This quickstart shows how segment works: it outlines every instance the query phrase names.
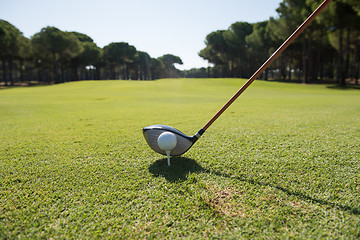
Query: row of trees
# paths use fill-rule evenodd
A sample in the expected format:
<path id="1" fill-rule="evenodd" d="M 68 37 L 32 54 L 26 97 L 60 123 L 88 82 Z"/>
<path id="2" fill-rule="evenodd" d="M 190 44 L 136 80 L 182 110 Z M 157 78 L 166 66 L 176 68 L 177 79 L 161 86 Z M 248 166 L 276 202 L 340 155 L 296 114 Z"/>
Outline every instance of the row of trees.
<path id="1" fill-rule="evenodd" d="M 156 59 L 149 56 L 146 52 L 138 51 L 135 47 L 123 42 L 112 43 L 102 48 L 98 47 L 89 36 L 76 32 L 68 32 L 62 31 L 54 27 L 47 27 L 35 34 L 29 39 L 25 37 L 18 29 L 8 22 L 4 20 L 0 20 L 0 56 L 1 66 L 0 83 L 13 85 L 16 83 L 24 83 L 32 81 L 47 83 L 57 83 L 87 79 L 126 79 L 145 80 L 166 77 L 177 77 L 180 73 L 174 66 L 175 63 L 182 64 L 182 60 L 178 57 L 170 54 L 165 55 Z"/>
<path id="2" fill-rule="evenodd" d="M 345 84 L 349 78 L 358 83 L 360 68 L 360 0 L 333 0 L 330 4 L 304 32 L 261 77 L 268 80 L 274 72 L 279 74 L 280 78 L 284 80 L 300 79 L 305 83 L 327 79 L 336 79 L 338 83 Z M 205 41 L 206 47 L 200 51 L 199 55 L 215 66 L 206 72 L 214 77 L 249 77 L 282 43 L 323 0 L 283 0 L 277 10 L 279 18 L 271 18 L 267 21 L 252 24 L 245 22 L 237 22 L 233 24 L 226 30 L 219 30 L 208 34 Z M 197 71 L 193 70 L 193 74 L 204 74 L 204 68 Z"/>
<path id="3" fill-rule="evenodd" d="M 28 39 L 15 27 L 6 21 L 0 19 L 0 83 L 10 84 L 34 81 L 49 83 L 56 83 L 86 79 L 128 79 L 143 80 L 167 77 L 249 77 L 282 43 L 315 8 L 319 5 L 322 0 L 283 0 L 277 9 L 279 17 L 256 23 L 238 22 L 234 23 L 226 30 L 219 30 L 208 34 L 205 40 L 206 47 L 199 52 L 199 56 L 208 61 L 213 67 L 194 69 L 181 72 L 174 67 L 175 63 L 182 64 L 182 60 L 176 56 L 168 54 L 155 59 L 125 42 L 112 43 L 102 48 L 98 47 L 89 36 L 76 32 L 66 32 L 53 27 L 46 27 Z M 338 83 L 345 84 L 348 79 L 358 83 L 360 67 L 360 0 L 333 0 L 327 8 L 316 19 L 263 74 L 262 79 L 280 78 L 284 80 L 300 79 L 304 84 L 325 79 L 336 79 Z"/>

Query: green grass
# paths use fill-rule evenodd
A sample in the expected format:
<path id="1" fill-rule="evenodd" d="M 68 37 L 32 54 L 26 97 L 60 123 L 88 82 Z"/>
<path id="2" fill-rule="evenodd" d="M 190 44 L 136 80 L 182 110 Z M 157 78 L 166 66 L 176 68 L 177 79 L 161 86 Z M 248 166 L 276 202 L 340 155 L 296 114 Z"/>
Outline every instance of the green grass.
<path id="1" fill-rule="evenodd" d="M 329 88 L 324 85 L 303 85 L 257 81 L 214 123 L 197 143 L 182 157 L 172 159 L 172 167 L 167 167 L 166 159 L 149 149 L 142 135 L 142 127 L 154 124 L 163 124 L 175 127 L 189 135 L 196 133 L 237 90 L 245 81 L 237 79 L 165 79 L 156 81 L 90 81 L 40 87 L 0 89 L 0 238 L 53 239 L 109 239 L 152 239 L 200 238 L 231 239 L 360 239 L 360 89 Z"/>

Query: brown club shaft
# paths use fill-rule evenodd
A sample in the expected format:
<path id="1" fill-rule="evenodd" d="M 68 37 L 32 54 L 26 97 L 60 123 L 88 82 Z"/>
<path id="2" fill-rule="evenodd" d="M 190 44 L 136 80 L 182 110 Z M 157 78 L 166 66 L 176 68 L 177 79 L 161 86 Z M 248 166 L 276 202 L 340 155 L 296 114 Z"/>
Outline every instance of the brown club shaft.
<path id="1" fill-rule="evenodd" d="M 302 32 L 331 1 L 332 0 L 326 0 L 299 26 L 299 27 L 268 59 L 248 80 L 230 99 L 209 121 L 202 129 L 205 131 L 235 100 L 239 97 L 264 70 L 292 43 L 298 36 Z"/>

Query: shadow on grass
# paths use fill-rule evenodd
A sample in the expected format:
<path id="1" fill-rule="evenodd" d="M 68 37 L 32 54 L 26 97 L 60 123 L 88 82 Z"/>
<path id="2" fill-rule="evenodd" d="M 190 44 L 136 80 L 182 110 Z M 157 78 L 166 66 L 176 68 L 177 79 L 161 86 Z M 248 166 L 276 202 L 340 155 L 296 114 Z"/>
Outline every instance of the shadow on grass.
<path id="1" fill-rule="evenodd" d="M 189 158 L 181 157 L 172 157 L 171 160 L 171 164 L 169 167 L 167 164 L 167 158 L 160 159 L 150 165 L 149 170 L 149 172 L 153 174 L 155 176 L 162 176 L 168 181 L 173 182 L 182 181 L 186 181 L 188 173 L 193 173 L 202 172 L 206 171 L 194 160 Z"/>
<path id="2" fill-rule="evenodd" d="M 21 85 L 23 84 L 17 85 L 0 85 L 0 90 L 5 90 L 21 88 L 34 88 L 45 87 L 55 85 L 55 84 L 48 83 L 38 84 L 33 84 L 29 83 L 31 84 L 25 84 Z"/>
<path id="3" fill-rule="evenodd" d="M 167 181 L 172 182 L 181 182 L 187 180 L 187 176 L 191 173 L 206 173 L 213 174 L 220 177 L 228 178 L 240 181 L 245 182 L 262 187 L 271 187 L 283 192 L 290 196 L 295 196 L 307 201 L 320 204 L 325 205 L 345 211 L 349 211 L 356 215 L 360 215 L 360 209 L 348 206 L 335 203 L 309 196 L 303 193 L 290 190 L 284 187 L 273 184 L 246 178 L 247 177 L 243 175 L 239 176 L 230 175 L 216 171 L 212 171 L 204 168 L 194 160 L 189 158 L 181 157 L 172 157 L 171 160 L 171 164 L 170 168 L 167 164 L 167 158 L 160 159 L 149 166 L 149 172 L 156 176 L 163 176 Z"/>
<path id="4" fill-rule="evenodd" d="M 341 85 L 338 84 L 334 85 L 328 86 L 326 87 L 330 89 L 341 90 L 353 90 L 355 89 L 360 90 L 360 85 Z"/>
<path id="5" fill-rule="evenodd" d="M 322 205 L 326 205 L 335 208 L 337 208 L 343 211 L 349 211 L 354 214 L 356 215 L 360 215 L 360 209 L 355 207 L 352 207 L 327 201 L 322 199 L 318 199 L 314 197 L 309 196 L 303 193 L 290 190 L 280 186 L 269 183 L 265 183 L 251 179 L 247 179 L 238 177 L 229 177 L 234 179 L 235 178 L 241 181 L 247 182 L 252 184 L 261 186 L 274 188 L 281 191 L 290 196 L 295 196 L 307 201 L 308 201 Z M 222 176 L 226 177 L 228 176 L 224 175 Z"/>

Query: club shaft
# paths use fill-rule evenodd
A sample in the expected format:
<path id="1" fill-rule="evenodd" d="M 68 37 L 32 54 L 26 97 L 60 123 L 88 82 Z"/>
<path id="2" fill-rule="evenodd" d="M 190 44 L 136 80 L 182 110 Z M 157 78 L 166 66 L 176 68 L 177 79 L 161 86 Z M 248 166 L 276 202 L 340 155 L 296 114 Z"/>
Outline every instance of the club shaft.
<path id="1" fill-rule="evenodd" d="M 217 118 L 236 100 L 251 84 L 275 59 L 297 38 L 299 34 L 303 32 L 306 28 L 316 17 L 331 1 L 332 0 L 325 0 L 297 29 L 267 60 L 248 80 L 230 99 L 214 116 L 210 119 L 202 129 L 206 131 Z"/>

